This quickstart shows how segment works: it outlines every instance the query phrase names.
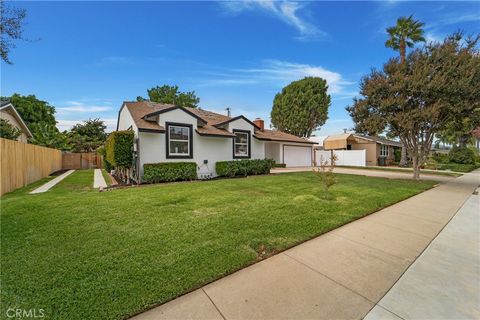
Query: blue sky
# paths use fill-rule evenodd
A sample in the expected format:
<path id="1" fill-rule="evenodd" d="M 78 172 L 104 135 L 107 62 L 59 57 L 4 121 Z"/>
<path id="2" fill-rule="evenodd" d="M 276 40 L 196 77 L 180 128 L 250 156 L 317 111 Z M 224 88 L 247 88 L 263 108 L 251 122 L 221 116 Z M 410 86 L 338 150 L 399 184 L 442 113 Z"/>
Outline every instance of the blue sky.
<path id="1" fill-rule="evenodd" d="M 139 95 L 146 96 L 146 89 L 158 85 L 175 84 L 185 91 L 194 90 L 201 99 L 200 104 L 202 108 L 223 113 L 228 105 L 234 115 L 243 114 L 250 118 L 263 117 L 269 125 L 269 117 L 274 95 L 290 82 L 308 76 L 319 76 L 328 80 L 332 101 L 327 122 L 317 134 L 321 136 L 341 132 L 343 128 L 352 128 L 352 123 L 345 109 L 357 92 L 361 76 L 398 54 L 384 46 L 386 38 L 385 28 L 395 23 L 397 17 L 411 14 L 426 23 L 426 32 L 428 40 L 437 40 L 454 31 L 462 30 L 468 33 L 480 31 L 480 2 L 309 2 L 273 1 L 256 2 L 14 2 L 13 5 L 28 9 L 28 24 L 25 29 L 30 42 L 18 42 L 11 55 L 14 65 L 1 64 L 1 94 L 9 96 L 13 93 L 32 94 L 55 105 L 60 129 L 65 129 L 77 122 L 90 118 L 98 117 L 106 121 L 110 130 L 115 126 L 118 109 L 123 101 L 134 100 Z"/>

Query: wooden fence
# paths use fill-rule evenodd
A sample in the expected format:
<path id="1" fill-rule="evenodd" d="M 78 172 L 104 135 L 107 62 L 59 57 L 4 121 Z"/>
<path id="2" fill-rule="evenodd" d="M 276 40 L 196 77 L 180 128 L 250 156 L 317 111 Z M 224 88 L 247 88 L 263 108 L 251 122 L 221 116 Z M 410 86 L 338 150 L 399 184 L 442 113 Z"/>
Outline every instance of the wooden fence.
<path id="1" fill-rule="evenodd" d="M 0 195 L 25 186 L 49 175 L 54 172 L 62 169 L 62 152 L 58 150 L 6 139 L 0 138 L 0 149 L 1 165 L 0 176 L 1 184 Z"/>
<path id="2" fill-rule="evenodd" d="M 92 153 L 68 153 L 63 153 L 62 165 L 63 169 L 85 169 L 102 168 L 102 156 L 94 152 Z"/>

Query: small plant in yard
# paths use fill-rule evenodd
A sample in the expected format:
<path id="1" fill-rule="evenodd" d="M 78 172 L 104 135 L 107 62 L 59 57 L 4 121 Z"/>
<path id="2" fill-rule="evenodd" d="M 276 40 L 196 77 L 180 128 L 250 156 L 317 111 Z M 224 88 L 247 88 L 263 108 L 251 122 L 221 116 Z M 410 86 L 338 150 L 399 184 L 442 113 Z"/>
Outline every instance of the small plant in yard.
<path id="1" fill-rule="evenodd" d="M 333 173 L 333 169 L 335 165 L 337 159 L 336 155 L 332 154 L 330 164 L 328 160 L 320 160 L 319 165 L 313 168 L 313 173 L 319 178 L 320 182 L 324 189 L 323 198 L 326 199 L 331 199 L 332 197 L 328 189 L 335 184 L 336 180 Z"/>

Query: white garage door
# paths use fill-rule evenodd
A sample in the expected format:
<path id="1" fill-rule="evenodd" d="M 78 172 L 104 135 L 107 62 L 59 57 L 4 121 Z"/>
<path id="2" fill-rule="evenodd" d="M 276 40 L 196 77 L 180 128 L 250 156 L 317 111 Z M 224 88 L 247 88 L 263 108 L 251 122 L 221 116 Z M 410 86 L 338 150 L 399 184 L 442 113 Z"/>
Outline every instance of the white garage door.
<path id="1" fill-rule="evenodd" d="M 287 167 L 303 167 L 312 165 L 312 148 L 309 146 L 284 146 L 284 162 Z"/>

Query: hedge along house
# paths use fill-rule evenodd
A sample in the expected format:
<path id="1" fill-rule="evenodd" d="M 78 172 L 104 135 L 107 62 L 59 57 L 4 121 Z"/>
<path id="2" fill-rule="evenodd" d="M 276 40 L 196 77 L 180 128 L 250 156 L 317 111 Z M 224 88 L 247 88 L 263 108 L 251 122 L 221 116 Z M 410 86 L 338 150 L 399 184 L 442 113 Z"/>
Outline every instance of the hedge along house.
<path id="1" fill-rule="evenodd" d="M 216 161 L 225 161 L 239 159 L 273 159 L 277 163 L 284 163 L 288 166 L 311 166 L 313 154 L 312 149 L 313 142 L 287 133 L 265 129 L 263 120 L 257 119 L 253 122 L 242 116 L 232 117 L 208 111 L 198 108 L 186 108 L 168 104 L 163 104 L 146 101 L 139 102 L 124 102 L 119 112 L 117 126 L 117 130 L 133 130 L 136 136 L 134 149 L 136 154 L 135 167 L 136 175 L 141 179 L 144 164 L 182 161 L 193 162 L 197 163 L 197 173 L 200 180 L 216 176 L 215 167 Z"/>
<path id="2" fill-rule="evenodd" d="M 345 134 L 331 135 L 324 139 L 323 144 L 324 150 L 366 150 L 366 166 L 388 165 L 393 163 L 395 159 L 394 152 L 395 148 L 401 148 L 402 144 L 398 142 L 378 137 L 368 136 L 349 133 L 343 133 Z"/>

